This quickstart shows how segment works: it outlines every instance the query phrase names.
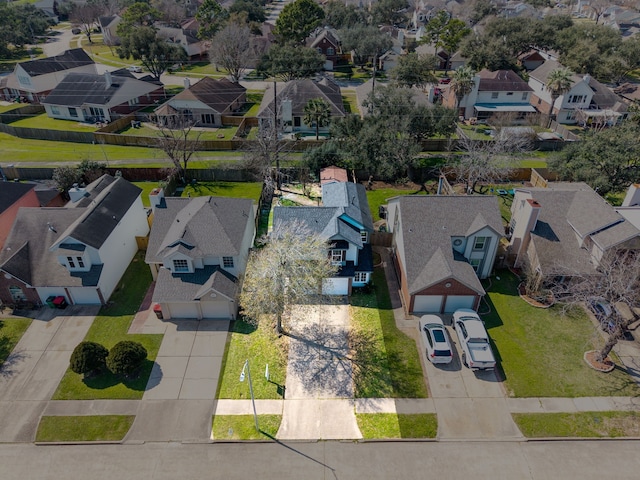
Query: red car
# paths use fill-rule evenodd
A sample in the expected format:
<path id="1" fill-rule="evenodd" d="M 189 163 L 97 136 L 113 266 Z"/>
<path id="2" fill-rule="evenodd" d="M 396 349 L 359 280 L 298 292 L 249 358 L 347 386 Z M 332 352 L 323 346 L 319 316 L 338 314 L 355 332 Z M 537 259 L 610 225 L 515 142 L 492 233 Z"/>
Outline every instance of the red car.
<path id="1" fill-rule="evenodd" d="M 439 80 L 440 85 L 441 84 L 449 84 L 451 82 L 451 78 L 446 77 Z"/>

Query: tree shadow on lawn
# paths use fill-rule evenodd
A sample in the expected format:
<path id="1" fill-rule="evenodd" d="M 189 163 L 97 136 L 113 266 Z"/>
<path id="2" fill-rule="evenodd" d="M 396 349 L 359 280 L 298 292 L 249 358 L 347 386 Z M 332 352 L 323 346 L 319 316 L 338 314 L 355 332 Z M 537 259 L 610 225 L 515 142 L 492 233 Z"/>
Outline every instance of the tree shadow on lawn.
<path id="1" fill-rule="evenodd" d="M 103 390 L 117 385 L 122 384 L 131 390 L 138 391 L 145 391 L 152 370 L 155 362 L 147 359 L 143 363 L 143 364 L 133 377 L 129 378 L 107 371 L 99 375 L 90 377 L 85 377 L 82 381 L 88 388 L 96 390 Z"/>

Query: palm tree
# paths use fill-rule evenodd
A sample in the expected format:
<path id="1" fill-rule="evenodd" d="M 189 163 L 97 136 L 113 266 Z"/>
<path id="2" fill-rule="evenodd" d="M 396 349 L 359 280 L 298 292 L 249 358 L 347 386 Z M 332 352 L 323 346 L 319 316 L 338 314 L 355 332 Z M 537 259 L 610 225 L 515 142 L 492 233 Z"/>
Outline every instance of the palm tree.
<path id="1" fill-rule="evenodd" d="M 548 119 L 551 120 L 556 101 L 560 96 L 565 94 L 571 89 L 573 82 L 572 78 L 573 74 L 568 68 L 557 68 L 550 72 L 547 78 L 546 89 L 551 93 L 551 106 Z"/>
<path id="2" fill-rule="evenodd" d="M 319 128 L 329 125 L 331 110 L 329 104 L 321 98 L 315 98 L 308 101 L 304 108 L 304 116 L 303 120 L 306 125 L 310 126 L 315 125 L 316 137 L 317 141 L 319 138 Z"/>
<path id="3" fill-rule="evenodd" d="M 475 85 L 475 79 L 474 81 L 475 74 L 474 70 L 469 66 L 464 65 L 453 72 L 450 87 L 451 91 L 456 95 L 456 108 L 459 108 L 460 103 L 464 96 L 472 92 Z"/>

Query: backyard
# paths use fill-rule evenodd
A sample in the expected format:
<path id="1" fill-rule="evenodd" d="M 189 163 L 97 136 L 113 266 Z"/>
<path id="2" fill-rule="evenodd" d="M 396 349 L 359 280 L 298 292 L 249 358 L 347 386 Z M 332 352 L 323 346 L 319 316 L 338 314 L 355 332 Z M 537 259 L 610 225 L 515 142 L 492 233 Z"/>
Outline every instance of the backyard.
<path id="1" fill-rule="evenodd" d="M 521 299 L 517 293 L 518 278 L 508 271 L 499 271 L 497 276 L 491 279 L 491 283 L 484 283 L 488 294 L 486 304 L 481 305 L 480 312 L 490 311 L 482 315 L 493 344 L 509 396 L 517 397 L 573 397 L 596 396 L 636 396 L 640 394 L 640 389 L 620 366 L 607 375 L 589 368 L 583 360 L 584 351 L 593 349 L 602 339 L 582 308 L 575 309 L 564 316 L 559 305 L 547 309 L 533 307 Z"/>
<path id="2" fill-rule="evenodd" d="M 77 121 L 58 119 L 51 118 L 45 113 L 32 116 L 15 121 L 11 123 L 11 126 L 36 129 L 45 129 L 63 131 L 92 132 L 97 130 L 98 126 L 91 124 L 81 123 Z"/>

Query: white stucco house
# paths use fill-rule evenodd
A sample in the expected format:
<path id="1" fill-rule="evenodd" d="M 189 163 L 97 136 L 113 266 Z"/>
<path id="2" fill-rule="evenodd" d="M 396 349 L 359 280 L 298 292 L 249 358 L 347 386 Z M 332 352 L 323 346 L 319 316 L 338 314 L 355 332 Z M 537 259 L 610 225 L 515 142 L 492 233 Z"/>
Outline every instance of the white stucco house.
<path id="1" fill-rule="evenodd" d="M 21 208 L 0 254 L 0 270 L 3 276 L 2 284 L 15 294 L 14 299 L 21 297 L 25 300 L 44 303 L 51 296 L 63 296 L 69 304 L 105 304 L 139 248 L 135 237 L 145 237 L 149 231 L 147 216 L 140 197 L 141 189 L 122 178 L 105 175 L 84 188 L 75 188 L 70 192 L 71 200 L 65 207 Z"/>

